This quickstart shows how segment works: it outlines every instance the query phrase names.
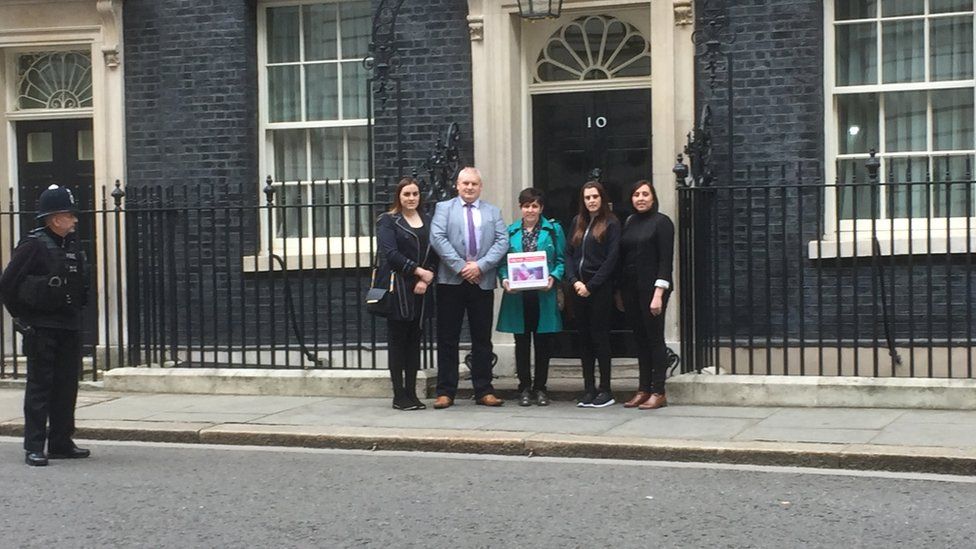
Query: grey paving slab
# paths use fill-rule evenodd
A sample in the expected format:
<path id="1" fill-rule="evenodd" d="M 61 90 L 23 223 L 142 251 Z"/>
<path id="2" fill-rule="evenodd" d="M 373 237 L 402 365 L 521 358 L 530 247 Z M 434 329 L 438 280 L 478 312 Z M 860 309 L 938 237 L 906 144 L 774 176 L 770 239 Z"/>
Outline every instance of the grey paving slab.
<path id="1" fill-rule="evenodd" d="M 735 441 L 765 441 L 788 442 L 833 443 L 841 444 L 866 443 L 870 441 L 878 434 L 878 430 L 866 429 L 812 428 L 778 427 L 771 427 L 760 425 L 745 430 L 734 438 Z"/>
<path id="2" fill-rule="evenodd" d="M 906 410 L 900 417 L 893 422 L 894 424 L 903 423 L 956 424 L 968 425 L 976 429 L 976 411 L 959 411 L 937 410 Z"/>
<path id="3" fill-rule="evenodd" d="M 565 434 L 595 435 L 602 435 L 630 420 L 621 417 L 613 419 L 608 417 L 583 419 L 564 418 L 514 417 L 509 417 L 487 424 L 485 428 L 497 431 L 507 431 L 530 432 Z"/>
<path id="4" fill-rule="evenodd" d="M 848 429 L 880 429 L 888 425 L 904 413 L 902 410 L 879 409 L 821 408 L 793 408 L 778 410 L 760 422 L 759 426 L 767 428 L 777 428 Z"/>
<path id="5" fill-rule="evenodd" d="M 512 417 L 499 410 L 495 413 L 483 412 L 452 413 L 452 410 L 428 410 L 405 412 L 397 412 L 382 418 L 377 419 L 373 425 L 378 426 L 396 428 L 454 429 L 471 430 L 483 430 L 495 422 L 506 422 Z"/>
<path id="6" fill-rule="evenodd" d="M 726 418 L 764 419 L 780 411 L 782 408 L 770 407 L 744 407 L 722 406 L 678 405 L 670 405 L 664 408 L 651 412 L 656 415 L 665 416 L 710 418 L 715 417 Z"/>
<path id="7" fill-rule="evenodd" d="M 528 407 L 510 406 L 506 404 L 505 409 L 511 409 L 513 417 L 540 418 L 552 418 L 583 419 L 618 418 L 625 420 L 634 418 L 638 411 L 631 409 L 626 409 L 619 405 L 603 408 L 579 408 L 575 404 L 566 402 L 555 402 L 545 407 L 532 406 Z"/>
<path id="8" fill-rule="evenodd" d="M 176 411 L 172 412 L 164 412 L 143 418 L 147 421 L 186 422 L 201 423 L 246 423 L 260 418 L 263 414 L 252 414 L 217 412 L 199 412 Z"/>
<path id="9" fill-rule="evenodd" d="M 747 428 L 755 424 L 756 420 L 736 418 L 714 418 L 704 421 L 700 418 L 692 418 L 661 416 L 648 414 L 643 417 L 633 419 L 608 431 L 607 435 L 699 440 L 715 440 L 724 441 L 731 440 L 738 434 Z"/>
<path id="10" fill-rule="evenodd" d="M 910 446 L 930 446 L 972 448 L 976 447 L 976 426 L 968 424 L 943 424 L 939 425 L 928 423 L 911 423 L 897 422 L 887 427 L 869 441 L 874 444 L 880 444 Z"/>
<path id="11" fill-rule="evenodd" d="M 249 423 L 275 425 L 328 425 L 351 426 L 373 426 L 375 421 L 389 416 L 395 413 L 384 400 L 381 405 L 379 399 L 364 399 L 359 406 L 336 405 L 326 400 L 316 402 L 265 415 L 251 421 Z"/>
<path id="12" fill-rule="evenodd" d="M 191 395 L 199 398 L 194 398 L 188 406 L 181 408 L 181 410 L 191 412 L 247 413 L 266 415 L 288 410 L 307 405 L 325 401 L 323 397 L 275 396 L 214 395 Z"/>

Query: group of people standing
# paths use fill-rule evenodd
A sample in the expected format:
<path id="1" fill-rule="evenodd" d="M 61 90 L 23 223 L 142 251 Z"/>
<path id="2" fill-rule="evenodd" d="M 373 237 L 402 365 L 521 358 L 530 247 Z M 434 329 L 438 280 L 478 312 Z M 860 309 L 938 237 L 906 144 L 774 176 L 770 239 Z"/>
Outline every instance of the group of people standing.
<path id="1" fill-rule="evenodd" d="M 611 385 L 610 325 L 613 306 L 621 307 L 636 339 L 640 375 L 638 391 L 623 406 L 650 410 L 667 405 L 665 386 L 667 359 L 664 335 L 664 315 L 672 285 L 674 225 L 659 209 L 654 185 L 645 179 L 634 184 L 629 195 L 634 212 L 622 224 L 613 213 L 604 186 L 592 180 L 581 187 L 579 212 L 570 224 L 568 237 L 559 223 L 542 216 L 546 197 L 536 188 L 523 189 L 518 198 L 522 218 L 507 227 L 498 208 L 481 200 L 482 178 L 477 168 L 467 167 L 457 175 L 458 197 L 437 203 L 433 216 L 423 213 L 420 185 L 413 178 L 405 178 L 396 186 L 392 208 L 377 219 L 377 235 L 380 260 L 375 279 L 393 289 L 393 306 L 388 318 L 390 374 L 394 390 L 393 407 L 404 411 L 426 408 L 415 392 L 423 321 L 436 310 L 438 376 L 434 409 L 452 407 L 458 389 L 459 343 L 463 321 L 467 316 L 471 343 L 470 369 L 476 404 L 493 407 L 503 405 L 492 384 L 493 348 L 491 339 L 495 288 L 499 283 L 504 289 L 496 330 L 514 334 L 516 366 L 519 383 L 519 406 L 548 405 L 547 381 L 554 334 L 563 330 L 558 293 L 564 291 L 563 305 L 573 308 L 583 373 L 583 392 L 578 407 L 604 407 L 616 404 Z M 545 288 L 516 291 L 511 285 L 506 260 L 507 253 L 545 252 L 549 276 Z M 436 304 L 430 290 L 436 283 Z"/>

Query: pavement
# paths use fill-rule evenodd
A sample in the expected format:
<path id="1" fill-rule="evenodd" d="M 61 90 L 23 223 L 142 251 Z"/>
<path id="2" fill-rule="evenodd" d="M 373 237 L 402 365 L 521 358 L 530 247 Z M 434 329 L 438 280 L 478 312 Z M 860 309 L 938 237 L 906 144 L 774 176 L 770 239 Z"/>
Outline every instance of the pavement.
<path id="1" fill-rule="evenodd" d="M 548 407 L 520 407 L 510 401 L 500 408 L 486 408 L 462 398 L 449 410 L 393 411 L 389 399 L 283 396 L 256 396 L 116 393 L 85 387 L 78 396 L 77 438 L 108 440 L 448 452 L 484 454 L 734 463 L 976 475 L 976 412 L 902 409 L 741 407 L 674 405 L 656 411 L 642 411 L 615 406 L 602 409 L 581 409 L 566 401 L 556 401 Z M 22 436 L 22 388 L 11 382 L 0 385 L 0 436 Z"/>

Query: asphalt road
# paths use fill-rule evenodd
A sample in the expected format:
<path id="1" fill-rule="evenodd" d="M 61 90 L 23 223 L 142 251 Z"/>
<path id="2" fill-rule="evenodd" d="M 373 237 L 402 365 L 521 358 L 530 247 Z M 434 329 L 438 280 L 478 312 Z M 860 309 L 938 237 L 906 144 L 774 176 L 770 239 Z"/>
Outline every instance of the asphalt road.
<path id="1" fill-rule="evenodd" d="M 19 441 L 0 438 L 0 545 L 4 547 L 537 547 L 678 547 L 972 547 L 976 538 L 976 477 L 830 472 L 797 469 L 530 458 L 110 443 L 91 443 L 92 459 L 54 462 L 47 469 L 24 466 Z"/>

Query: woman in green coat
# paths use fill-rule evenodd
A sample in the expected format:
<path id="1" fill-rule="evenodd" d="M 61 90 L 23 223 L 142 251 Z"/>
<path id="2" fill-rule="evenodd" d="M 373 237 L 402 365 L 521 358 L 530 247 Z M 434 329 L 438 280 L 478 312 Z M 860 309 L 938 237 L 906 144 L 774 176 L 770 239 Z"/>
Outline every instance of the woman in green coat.
<path id="1" fill-rule="evenodd" d="M 536 290 L 512 290 L 510 282 L 507 262 L 503 261 L 498 270 L 498 275 L 505 292 L 501 305 L 497 327 L 498 332 L 514 333 L 516 366 L 519 382 L 520 406 L 529 406 L 534 402 L 540 406 L 548 406 L 549 400 L 546 391 L 552 334 L 562 331 L 562 326 L 555 288 L 563 276 L 565 240 L 564 232 L 558 223 L 543 217 L 544 195 L 539 189 L 529 188 L 522 191 L 518 198 L 523 218 L 508 227 L 510 245 L 508 253 L 546 251 L 549 275 L 547 288 Z M 531 340 L 535 339 L 535 377 L 534 383 L 530 361 Z"/>

